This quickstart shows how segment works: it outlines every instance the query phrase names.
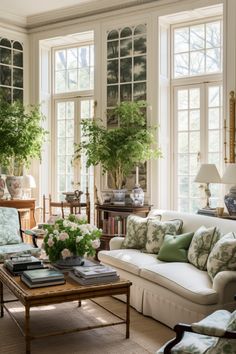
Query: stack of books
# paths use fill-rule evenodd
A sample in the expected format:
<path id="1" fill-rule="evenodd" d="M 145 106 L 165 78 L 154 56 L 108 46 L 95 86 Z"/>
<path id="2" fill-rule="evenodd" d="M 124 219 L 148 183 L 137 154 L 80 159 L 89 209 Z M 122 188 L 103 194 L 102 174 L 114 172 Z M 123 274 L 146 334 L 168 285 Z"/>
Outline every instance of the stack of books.
<path id="1" fill-rule="evenodd" d="M 216 216 L 216 209 L 214 208 L 201 208 L 203 209 L 198 209 L 197 214 L 199 214 L 209 216 Z"/>
<path id="2" fill-rule="evenodd" d="M 22 274 L 23 271 L 33 269 L 39 269 L 44 267 L 42 261 L 33 256 L 29 255 L 23 255 L 21 256 L 11 257 L 11 259 L 5 260 L 4 265 L 13 275 L 17 275 Z"/>
<path id="3" fill-rule="evenodd" d="M 76 281 L 82 285 L 90 285 L 104 283 L 108 283 L 119 280 L 120 279 L 118 274 L 116 270 L 108 266 L 100 265 L 97 265 L 93 266 L 85 267 L 87 266 L 81 266 L 73 267 L 73 271 L 69 272 L 69 275 L 72 279 Z"/>
<path id="4" fill-rule="evenodd" d="M 21 276 L 21 280 L 30 288 L 34 288 L 41 287 L 59 285 L 64 284 L 65 282 L 64 274 L 61 272 L 57 270 L 50 268 L 43 268 L 45 269 L 41 269 L 24 271 Z"/>

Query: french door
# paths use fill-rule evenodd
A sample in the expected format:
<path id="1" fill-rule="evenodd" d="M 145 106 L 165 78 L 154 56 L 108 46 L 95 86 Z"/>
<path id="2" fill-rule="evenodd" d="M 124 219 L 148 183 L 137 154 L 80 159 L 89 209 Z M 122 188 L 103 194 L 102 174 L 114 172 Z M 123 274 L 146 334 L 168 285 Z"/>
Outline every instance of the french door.
<path id="1" fill-rule="evenodd" d="M 194 212 L 202 206 L 204 196 L 199 188 L 199 184 L 194 182 L 194 179 L 201 163 L 215 163 L 220 172 L 222 161 L 222 119 L 222 85 L 218 82 L 206 83 L 193 85 L 179 86 L 174 88 L 174 136 L 173 147 L 174 161 L 173 182 L 174 208 L 180 211 Z M 219 185 L 213 184 L 211 188 L 212 195 L 211 200 L 211 205 L 216 206 L 219 195 Z"/>
<path id="2" fill-rule="evenodd" d="M 80 200 L 85 201 L 85 195 L 87 186 L 89 191 L 91 200 L 94 200 L 94 173 L 93 168 L 86 168 L 86 156 L 82 154 L 80 160 L 74 161 L 75 144 L 80 142 L 83 138 L 83 132 L 81 128 L 81 121 L 85 119 L 92 119 L 94 115 L 93 109 L 94 105 L 93 97 L 85 97 L 62 99 L 56 99 L 54 104 L 55 116 L 53 131 L 55 131 L 53 149 L 53 155 L 54 167 L 52 176 L 53 196 L 59 201 L 64 199 L 63 192 L 73 191 L 77 189 L 82 190 L 83 194 Z"/>

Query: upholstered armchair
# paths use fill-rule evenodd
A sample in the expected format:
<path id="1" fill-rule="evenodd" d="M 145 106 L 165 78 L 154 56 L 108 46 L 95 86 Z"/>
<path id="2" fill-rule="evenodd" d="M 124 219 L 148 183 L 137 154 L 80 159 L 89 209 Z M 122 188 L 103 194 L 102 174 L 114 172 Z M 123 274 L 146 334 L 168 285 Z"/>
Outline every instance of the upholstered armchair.
<path id="1" fill-rule="evenodd" d="M 204 354 L 232 354 L 236 353 L 236 310 L 232 313 L 225 310 L 216 311 L 199 322 L 189 325 L 181 324 L 177 324 L 174 329 L 176 333 L 176 338 L 172 340 L 158 350 L 156 354 Z"/>
<path id="2" fill-rule="evenodd" d="M 37 246 L 36 241 L 37 237 L 34 233 L 32 236 L 32 244 L 24 243 L 23 238 L 23 230 L 21 230 L 21 226 L 20 219 L 18 211 L 14 208 L 0 207 L 0 262 L 4 262 L 4 260 L 9 258 L 14 255 L 25 254 L 31 254 L 36 256 L 40 254 L 40 250 Z"/>

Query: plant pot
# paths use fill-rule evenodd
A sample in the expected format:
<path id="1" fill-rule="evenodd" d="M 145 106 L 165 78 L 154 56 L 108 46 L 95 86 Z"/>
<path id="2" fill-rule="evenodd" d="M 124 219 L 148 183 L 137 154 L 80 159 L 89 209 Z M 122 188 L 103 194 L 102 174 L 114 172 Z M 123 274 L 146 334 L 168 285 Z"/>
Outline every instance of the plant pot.
<path id="1" fill-rule="evenodd" d="M 23 176 L 7 176 L 6 181 L 7 188 L 11 197 L 11 199 L 21 199 L 23 194 Z"/>
<path id="2" fill-rule="evenodd" d="M 112 199 L 113 204 L 118 205 L 125 205 L 125 198 L 127 190 L 125 189 L 120 189 L 116 190 L 113 190 L 113 201 Z"/>
<path id="3" fill-rule="evenodd" d="M 5 182 L 3 178 L 2 178 L 0 174 L 0 199 L 2 199 L 4 195 L 5 189 Z"/>
<path id="4" fill-rule="evenodd" d="M 84 257 L 80 256 L 71 256 L 73 257 L 68 257 L 64 259 L 61 259 L 55 262 L 55 266 L 56 265 L 63 267 L 63 266 L 65 267 L 80 266 L 84 264 Z"/>

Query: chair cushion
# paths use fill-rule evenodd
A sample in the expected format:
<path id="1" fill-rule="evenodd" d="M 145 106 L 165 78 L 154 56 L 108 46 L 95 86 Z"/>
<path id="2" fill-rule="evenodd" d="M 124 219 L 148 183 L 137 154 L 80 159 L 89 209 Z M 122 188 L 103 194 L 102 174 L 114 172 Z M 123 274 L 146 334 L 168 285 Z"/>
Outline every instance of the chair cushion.
<path id="1" fill-rule="evenodd" d="M 164 287 L 177 294 L 195 303 L 203 305 L 208 305 L 217 303 L 218 299 L 218 294 L 212 287 L 212 283 L 206 271 L 201 271 L 192 265 L 188 263 L 177 262 L 167 263 L 163 262 L 163 263 L 153 265 L 145 266 L 140 270 L 140 276 L 157 284 Z"/>
<path id="2" fill-rule="evenodd" d="M 201 226 L 194 234 L 188 252 L 188 258 L 189 262 L 201 270 L 207 270 L 207 261 L 210 253 L 215 244 L 220 238 L 221 234 L 219 230 L 215 227 L 206 228 L 205 226 Z"/>
<path id="3" fill-rule="evenodd" d="M 148 219 L 147 228 L 147 234 L 146 251 L 149 253 L 158 253 L 163 242 L 166 234 L 170 234 L 173 235 L 181 233 L 182 228 L 183 224 L 182 220 L 178 219 L 162 222 L 158 220 L 154 219 Z"/>
<path id="4" fill-rule="evenodd" d="M 22 242 L 22 239 L 20 233 L 20 228 L 19 217 L 17 209 L 13 208 L 0 207 L 0 246 L 11 244 L 17 244 Z"/>
<path id="5" fill-rule="evenodd" d="M 110 265 L 124 270 L 134 274 L 139 275 L 141 268 L 146 265 L 157 264 L 162 262 L 157 260 L 156 255 L 152 254 L 143 253 L 138 250 L 128 249 L 124 250 L 122 249 L 118 249 L 120 250 L 100 251 L 98 254 L 98 258 L 100 261 Z"/>
<path id="6" fill-rule="evenodd" d="M 218 273 L 222 271 L 227 270 L 236 271 L 236 233 L 232 232 L 224 236 L 216 243 L 209 256 L 207 263 L 207 271 L 212 280 L 216 275 Z"/>
<path id="7" fill-rule="evenodd" d="M 18 254 L 16 255 L 23 254 L 30 254 L 34 256 L 39 256 L 41 252 L 41 249 L 39 248 L 35 248 L 29 244 L 25 243 L 21 243 L 17 244 L 0 246 L 0 262 L 4 262 L 7 258 L 8 259 L 12 256 Z"/>
<path id="8" fill-rule="evenodd" d="M 186 234 L 176 235 L 165 235 L 164 240 L 157 257 L 160 260 L 170 262 L 188 262 L 188 257 L 187 257 L 189 245 L 190 245 L 192 238 L 194 233 L 184 233 Z"/>

